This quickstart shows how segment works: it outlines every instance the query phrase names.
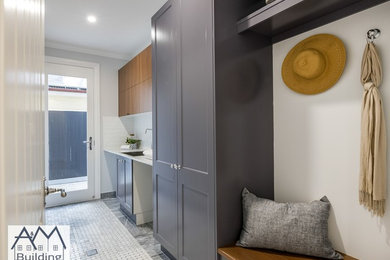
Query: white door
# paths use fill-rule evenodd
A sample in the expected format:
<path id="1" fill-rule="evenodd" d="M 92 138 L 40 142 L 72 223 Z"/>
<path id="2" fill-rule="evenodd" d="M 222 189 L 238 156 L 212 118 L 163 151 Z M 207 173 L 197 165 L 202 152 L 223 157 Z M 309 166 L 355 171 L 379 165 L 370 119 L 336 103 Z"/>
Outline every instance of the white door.
<path id="1" fill-rule="evenodd" d="M 7 228 L 9 224 L 32 225 L 40 224 L 43 220 L 43 194 L 42 181 L 44 174 L 44 115 L 43 106 L 44 80 L 43 76 L 44 70 L 44 1 L 40 0 L 20 1 L 8 1 L 0 0 L 0 242 L 0 259 L 7 259 L 8 252 L 7 247 Z"/>
<path id="2" fill-rule="evenodd" d="M 94 92 L 95 87 L 94 76 L 94 69 L 89 67 L 77 66 L 62 63 L 52 59 L 47 59 L 45 66 L 47 87 L 46 85 L 47 100 L 46 123 L 46 179 L 48 188 L 64 189 L 66 193 L 66 198 L 64 193 L 53 193 L 46 197 L 46 206 L 49 207 L 90 200 L 95 198 L 95 151 Z"/>

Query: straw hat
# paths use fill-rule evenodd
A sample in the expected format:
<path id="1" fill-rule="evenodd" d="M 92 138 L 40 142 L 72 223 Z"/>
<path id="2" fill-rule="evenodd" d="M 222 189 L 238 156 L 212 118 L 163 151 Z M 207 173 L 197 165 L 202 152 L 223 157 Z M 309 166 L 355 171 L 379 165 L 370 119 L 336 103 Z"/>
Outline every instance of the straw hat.
<path id="1" fill-rule="evenodd" d="M 310 37 L 302 41 L 292 48 L 285 58 L 282 67 L 282 78 L 286 85 L 291 89 L 299 93 L 306 94 L 316 94 L 325 91 L 333 86 L 338 81 L 342 74 L 345 66 L 346 57 L 346 53 L 344 45 L 342 41 L 334 35 L 326 34 L 319 34 Z"/>

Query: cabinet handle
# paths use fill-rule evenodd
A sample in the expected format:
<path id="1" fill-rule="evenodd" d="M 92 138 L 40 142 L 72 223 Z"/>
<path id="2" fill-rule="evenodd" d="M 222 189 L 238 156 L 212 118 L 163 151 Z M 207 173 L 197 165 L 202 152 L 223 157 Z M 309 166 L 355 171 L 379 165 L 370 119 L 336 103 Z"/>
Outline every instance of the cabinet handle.
<path id="1" fill-rule="evenodd" d="M 170 164 L 170 168 L 174 169 L 179 170 L 181 169 L 181 165 L 174 164 Z"/>

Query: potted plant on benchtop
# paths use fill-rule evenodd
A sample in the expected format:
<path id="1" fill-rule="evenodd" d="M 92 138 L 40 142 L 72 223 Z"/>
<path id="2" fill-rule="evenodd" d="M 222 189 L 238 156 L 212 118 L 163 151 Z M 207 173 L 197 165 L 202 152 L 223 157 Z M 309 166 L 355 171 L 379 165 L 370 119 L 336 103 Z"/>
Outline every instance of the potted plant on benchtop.
<path id="1" fill-rule="evenodd" d="M 130 149 L 132 150 L 139 149 L 141 141 L 142 140 L 136 139 L 135 138 L 131 136 L 126 138 L 126 144 L 128 144 Z"/>

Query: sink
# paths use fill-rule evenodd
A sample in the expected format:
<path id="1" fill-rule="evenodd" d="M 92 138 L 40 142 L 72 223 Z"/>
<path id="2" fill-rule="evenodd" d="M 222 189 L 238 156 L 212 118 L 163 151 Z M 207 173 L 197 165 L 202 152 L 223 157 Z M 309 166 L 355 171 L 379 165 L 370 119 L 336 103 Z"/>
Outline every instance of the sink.
<path id="1" fill-rule="evenodd" d="M 152 149 L 148 149 L 143 152 L 143 153 L 147 159 L 152 160 L 153 154 L 153 150 Z"/>
<path id="2" fill-rule="evenodd" d="M 132 156 L 141 156 L 145 155 L 143 153 L 143 151 L 127 151 L 125 152 L 121 152 L 121 153 Z"/>

